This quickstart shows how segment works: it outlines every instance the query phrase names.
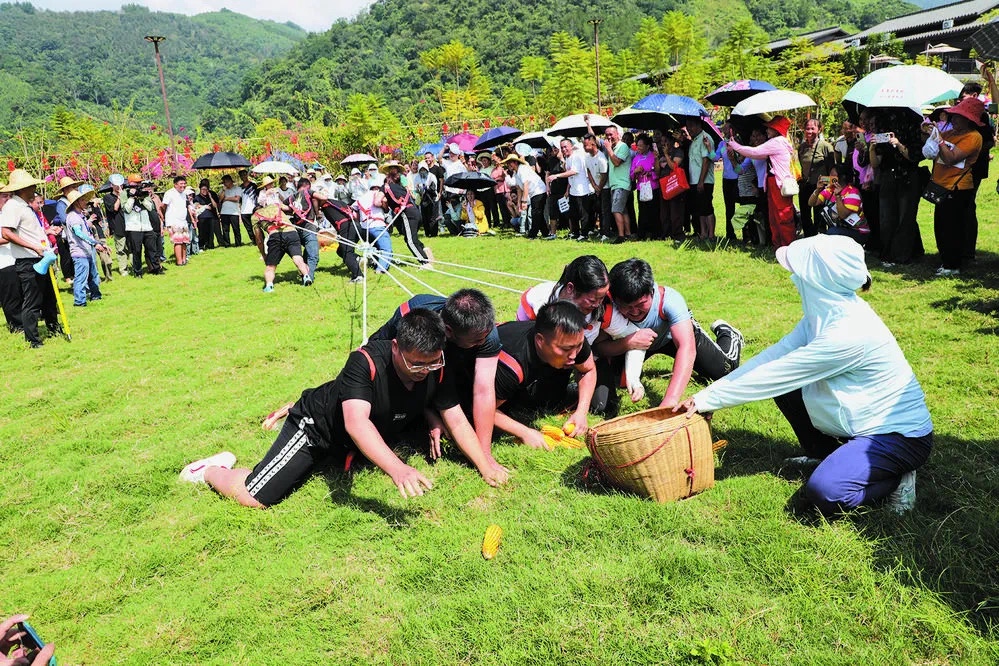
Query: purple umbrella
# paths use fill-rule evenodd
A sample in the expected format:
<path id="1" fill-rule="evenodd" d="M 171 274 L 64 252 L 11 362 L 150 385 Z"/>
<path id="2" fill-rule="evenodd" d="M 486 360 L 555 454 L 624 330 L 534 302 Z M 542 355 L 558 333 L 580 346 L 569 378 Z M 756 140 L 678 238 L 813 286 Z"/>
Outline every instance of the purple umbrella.
<path id="1" fill-rule="evenodd" d="M 445 140 L 445 144 L 456 143 L 463 152 L 467 153 L 474 152 L 476 143 L 479 137 L 470 133 L 464 132 L 451 136 Z"/>
<path id="2" fill-rule="evenodd" d="M 486 131 L 477 141 L 474 146 L 475 152 L 494 148 L 503 144 L 514 140 L 523 134 L 523 131 L 507 126 L 500 126 Z"/>

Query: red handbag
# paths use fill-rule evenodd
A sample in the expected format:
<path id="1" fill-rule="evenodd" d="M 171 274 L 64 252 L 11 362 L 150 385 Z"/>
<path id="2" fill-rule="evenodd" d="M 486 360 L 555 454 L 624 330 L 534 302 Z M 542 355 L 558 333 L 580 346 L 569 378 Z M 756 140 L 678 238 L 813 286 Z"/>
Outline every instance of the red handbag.
<path id="1" fill-rule="evenodd" d="M 671 200 L 689 189 L 690 187 L 684 168 L 674 168 L 669 175 L 661 178 L 659 182 L 661 194 L 663 200 Z"/>

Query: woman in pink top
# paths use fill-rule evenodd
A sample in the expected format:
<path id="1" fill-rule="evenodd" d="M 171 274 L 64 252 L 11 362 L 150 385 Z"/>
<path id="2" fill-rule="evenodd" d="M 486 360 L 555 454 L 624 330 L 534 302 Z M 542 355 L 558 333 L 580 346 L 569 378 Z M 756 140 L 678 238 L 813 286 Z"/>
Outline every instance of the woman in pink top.
<path id="1" fill-rule="evenodd" d="M 795 149 L 787 138 L 790 122 L 786 117 L 777 116 L 765 125 L 769 140 L 756 147 L 741 144 L 732 137 L 727 145 L 744 157 L 768 160 L 768 172 L 764 187 L 768 203 L 768 215 L 774 249 L 790 244 L 795 238 L 793 196 L 784 196 L 781 192 L 781 185 L 789 180 L 793 182 L 797 179 L 792 173 L 792 158 L 795 153 Z"/>
<path id="2" fill-rule="evenodd" d="M 505 229 L 510 227 L 512 217 L 508 200 L 508 196 L 509 188 L 507 184 L 505 171 L 500 163 L 500 159 L 498 155 L 494 153 L 491 158 L 492 162 L 492 168 L 490 175 L 496 183 L 495 192 L 495 201 L 502 219 L 502 224 Z"/>
<path id="3" fill-rule="evenodd" d="M 659 188 L 659 177 L 658 146 L 654 145 L 648 134 L 642 133 L 637 136 L 636 142 L 637 152 L 633 155 L 630 174 L 635 190 L 639 192 L 638 203 L 638 234 L 640 239 L 661 239 L 663 235 L 660 213 L 661 198 Z M 642 200 L 642 187 L 651 188 L 651 197 L 647 200 Z"/>

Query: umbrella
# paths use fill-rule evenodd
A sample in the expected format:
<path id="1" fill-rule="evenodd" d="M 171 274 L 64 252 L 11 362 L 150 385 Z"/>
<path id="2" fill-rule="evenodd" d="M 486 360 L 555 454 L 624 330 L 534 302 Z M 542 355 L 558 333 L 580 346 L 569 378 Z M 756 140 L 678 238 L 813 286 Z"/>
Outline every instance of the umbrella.
<path id="1" fill-rule="evenodd" d="M 610 126 L 614 124 L 610 119 L 596 114 L 575 114 L 560 119 L 545 133 L 550 136 L 577 137 L 582 137 L 589 131 L 583 117 L 588 117 L 589 121 L 594 133 L 602 133 Z M 519 141 L 524 141 L 522 136 Z"/>
<path id="2" fill-rule="evenodd" d="M 478 171 L 467 171 L 453 174 L 445 179 L 444 186 L 459 189 L 481 191 L 491 189 L 496 186 L 496 182 L 488 175 Z"/>
<path id="3" fill-rule="evenodd" d="M 486 131 L 478 140 L 474 146 L 475 151 L 491 149 L 503 144 L 511 141 L 524 134 L 523 131 L 507 126 L 500 126 Z"/>
<path id="4" fill-rule="evenodd" d="M 252 168 L 252 172 L 258 174 L 279 174 L 296 175 L 299 171 L 293 166 L 285 162 L 274 160 L 268 160 L 259 163 Z"/>
<path id="5" fill-rule="evenodd" d="M 442 142 L 438 142 L 436 143 L 430 143 L 422 144 L 419 148 L 417 154 L 419 155 L 423 155 L 429 152 L 434 155 L 438 155 L 443 149 L 445 144 Z"/>
<path id="6" fill-rule="evenodd" d="M 371 156 L 363 153 L 359 153 L 357 154 L 351 154 L 341 161 L 342 166 L 347 166 L 359 164 L 374 163 L 378 162 L 377 158 Z"/>
<path id="7" fill-rule="evenodd" d="M 532 132 L 519 136 L 516 145 L 525 144 L 533 148 L 543 149 L 552 146 L 552 139 L 543 132 Z"/>
<path id="8" fill-rule="evenodd" d="M 743 79 L 726 83 L 705 97 L 707 101 L 717 106 L 734 106 L 743 100 L 760 92 L 772 90 L 776 90 L 775 86 L 764 81 Z"/>
<path id="9" fill-rule="evenodd" d="M 228 169 L 250 167 L 251 163 L 244 156 L 231 152 L 217 152 L 204 154 L 196 160 L 193 165 L 193 169 Z"/>
<path id="10" fill-rule="evenodd" d="M 112 191 L 112 183 L 108 180 L 98 188 L 97 189 L 98 194 L 104 194 Z"/>
<path id="11" fill-rule="evenodd" d="M 656 111 L 647 111 L 635 109 L 633 106 L 623 109 L 611 118 L 613 122 L 623 127 L 644 130 L 664 129 L 677 126 L 680 122 L 673 115 Z"/>
<path id="12" fill-rule="evenodd" d="M 474 152 L 475 145 L 479 137 L 473 134 L 464 132 L 451 136 L 444 141 L 448 144 L 453 143 L 458 145 L 461 151 L 467 153 Z"/>
<path id="13" fill-rule="evenodd" d="M 680 95 L 656 93 L 645 97 L 632 105 L 633 109 L 644 111 L 652 111 L 669 114 L 673 116 L 684 116 L 699 117 L 708 115 L 707 110 L 698 102 L 692 98 Z"/>
<path id="14" fill-rule="evenodd" d="M 980 30 L 976 32 L 969 37 L 969 41 L 974 47 L 980 58 L 999 59 L 999 23 L 993 22 L 985 26 Z"/>
<path id="15" fill-rule="evenodd" d="M 264 157 L 263 161 L 271 160 L 285 162 L 300 172 L 304 171 L 306 167 L 305 163 L 290 153 L 285 151 L 275 151 Z"/>
<path id="16" fill-rule="evenodd" d="M 957 97 L 960 93 L 963 85 L 961 81 L 939 69 L 920 65 L 901 65 L 876 70 L 865 77 L 851 87 L 844 97 L 844 105 L 849 109 L 847 102 L 866 107 L 888 107 L 917 109 Z"/>
<path id="17" fill-rule="evenodd" d="M 788 90 L 773 90 L 759 93 L 739 102 L 732 111 L 733 115 L 748 116 L 752 115 L 776 113 L 793 109 L 815 106 L 815 102 L 808 95 Z"/>

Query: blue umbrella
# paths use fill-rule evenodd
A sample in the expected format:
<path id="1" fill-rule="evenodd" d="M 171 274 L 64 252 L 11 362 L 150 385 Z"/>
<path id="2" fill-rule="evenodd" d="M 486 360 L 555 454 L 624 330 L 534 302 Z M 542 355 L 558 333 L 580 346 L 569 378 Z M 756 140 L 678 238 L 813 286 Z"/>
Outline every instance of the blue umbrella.
<path id="1" fill-rule="evenodd" d="M 680 95 L 656 93 L 648 96 L 633 104 L 632 108 L 639 111 L 652 111 L 677 116 L 688 116 L 699 117 L 708 115 L 707 110 L 698 102 L 692 98 Z"/>
<path id="2" fill-rule="evenodd" d="M 302 172 L 306 171 L 306 166 L 304 162 L 285 151 L 279 151 L 281 150 L 272 152 L 269 156 L 265 156 L 265 160 L 271 160 L 285 162 L 291 165 L 299 171 Z"/>
<path id="3" fill-rule="evenodd" d="M 435 143 L 431 143 L 423 144 L 419 147 L 417 155 L 423 155 L 429 152 L 435 155 L 439 154 L 443 150 L 444 146 L 444 142 L 439 142 Z"/>
<path id="4" fill-rule="evenodd" d="M 507 126 L 502 126 L 490 129 L 480 136 L 474 147 L 476 152 L 493 148 L 512 141 L 523 134 L 523 131 Z"/>
<path id="5" fill-rule="evenodd" d="M 725 84 L 706 96 L 706 100 L 717 106 L 734 106 L 743 100 L 760 92 L 775 90 L 775 86 L 761 80 L 737 80 Z"/>

